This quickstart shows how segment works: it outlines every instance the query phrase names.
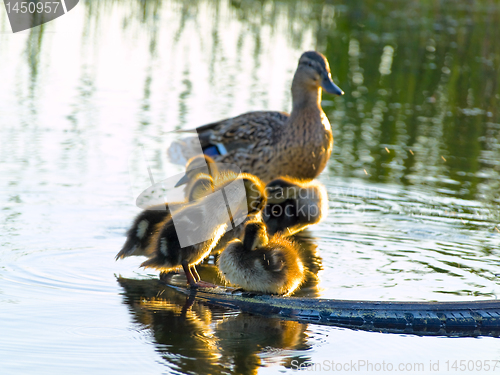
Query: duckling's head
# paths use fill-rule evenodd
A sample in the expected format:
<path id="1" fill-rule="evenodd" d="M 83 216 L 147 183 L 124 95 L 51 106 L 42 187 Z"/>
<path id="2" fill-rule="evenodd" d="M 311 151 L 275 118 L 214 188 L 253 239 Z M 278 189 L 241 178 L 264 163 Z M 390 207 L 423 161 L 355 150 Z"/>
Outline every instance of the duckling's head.
<path id="1" fill-rule="evenodd" d="M 224 170 L 214 177 L 214 191 L 223 190 L 225 199 L 229 205 L 234 219 L 238 217 L 237 221 L 242 220 L 248 215 L 260 212 L 267 203 L 267 198 L 264 184 L 259 178 L 253 175 L 244 173 L 239 173 L 229 170 Z"/>
<path id="2" fill-rule="evenodd" d="M 198 174 L 202 173 L 213 177 L 218 173 L 218 169 L 216 164 L 212 158 L 208 156 L 203 154 L 204 155 L 198 155 L 188 160 L 186 164 L 186 172 L 184 176 L 176 183 L 175 187 L 177 187 L 187 183 L 197 176 Z"/>
<path id="3" fill-rule="evenodd" d="M 190 170 L 194 170 L 200 168 L 208 167 L 208 171 L 210 175 L 215 175 L 217 172 L 217 166 L 214 160 L 209 156 L 202 154 L 203 155 L 198 155 L 190 159 L 189 160 L 186 165 L 186 171 L 189 172 Z"/>
<path id="4" fill-rule="evenodd" d="M 257 177 L 253 175 L 247 174 L 242 174 L 241 177 L 244 184 L 246 195 L 248 211 L 249 214 L 254 213 L 261 211 L 267 202 L 267 197 L 265 187 L 261 180 Z"/>
<path id="5" fill-rule="evenodd" d="M 248 251 L 250 251 L 267 245 L 269 241 L 266 225 L 260 221 L 251 221 L 245 225 L 245 229 L 242 234 L 241 240 L 245 249 Z"/>
<path id="6" fill-rule="evenodd" d="M 326 190 L 322 184 L 313 180 L 309 181 L 301 180 L 289 177 L 281 177 L 270 182 L 266 187 L 266 191 L 268 198 L 268 202 L 262 213 L 262 219 L 266 223 L 270 236 L 280 232 L 290 235 L 302 230 L 306 227 L 319 222 L 324 218 L 328 211 L 328 199 Z"/>
<path id="7" fill-rule="evenodd" d="M 270 204 L 279 204 L 289 199 L 296 199 L 298 196 L 298 189 L 301 187 L 297 185 L 299 184 L 293 182 L 292 180 L 281 177 L 270 182 L 266 185 L 267 201 Z"/>
<path id="8" fill-rule="evenodd" d="M 325 188 L 320 182 L 312 180 L 309 181 L 297 179 L 292 177 L 287 176 L 285 177 L 281 177 L 271 181 L 266 186 L 267 200 L 268 204 L 279 204 L 292 199 L 305 204 L 323 204 L 322 202 L 327 200 L 327 196 Z"/>
<path id="9" fill-rule="evenodd" d="M 294 91 L 294 86 L 309 91 L 317 91 L 320 87 L 327 92 L 336 95 L 342 95 L 345 93 L 332 81 L 329 64 L 325 56 L 318 52 L 314 51 L 309 51 L 304 53 L 303 53 L 299 60 L 299 63 L 293 80 L 292 91 Z"/>
<path id="10" fill-rule="evenodd" d="M 209 175 L 201 173 L 197 175 L 193 181 L 188 185 L 186 197 L 189 202 L 196 200 L 205 196 L 213 192 L 214 188 L 214 183 L 212 177 Z"/>

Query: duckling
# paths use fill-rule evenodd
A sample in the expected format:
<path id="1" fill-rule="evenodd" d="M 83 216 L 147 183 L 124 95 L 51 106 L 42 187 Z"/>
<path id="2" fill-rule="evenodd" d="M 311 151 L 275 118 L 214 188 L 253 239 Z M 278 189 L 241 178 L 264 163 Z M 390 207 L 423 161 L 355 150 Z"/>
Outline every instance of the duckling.
<path id="1" fill-rule="evenodd" d="M 283 295 L 288 295 L 294 292 L 303 282 L 305 273 L 303 264 L 299 257 L 296 245 L 291 241 L 278 234 L 269 238 L 265 224 L 260 221 L 251 221 L 246 224 L 242 238 L 231 241 L 221 254 L 217 262 L 221 277 L 230 283 L 241 286 L 244 290 Z"/>
<path id="2" fill-rule="evenodd" d="M 204 155 L 197 155 L 192 158 L 188 160 L 185 167 L 186 171 L 185 175 L 176 183 L 175 187 L 182 186 L 180 185 L 186 184 L 185 190 L 186 196 L 189 200 L 189 196 L 192 191 L 192 184 L 197 183 L 198 180 L 197 177 L 203 175 L 212 177 L 218 175 L 219 171 L 217 165 L 211 157 L 203 154 Z"/>
<path id="3" fill-rule="evenodd" d="M 154 268 L 168 273 L 182 267 L 186 275 L 187 281 L 193 287 L 202 286 L 206 284 L 201 282 L 195 266 L 208 256 L 228 227 L 231 222 L 233 227 L 248 215 L 262 210 L 266 202 L 266 197 L 260 193 L 265 191 L 262 182 L 253 176 L 244 174 L 224 173 L 219 176 L 214 193 L 202 197 L 174 211 L 171 216 L 167 219 L 154 239 L 155 249 L 151 257 L 140 265 L 141 267 Z"/>
<path id="4" fill-rule="evenodd" d="M 292 114 L 272 111 L 257 111 L 205 125 L 193 130 L 186 130 L 178 132 L 197 132 L 198 138 L 189 138 L 173 143 L 169 149 L 169 154 L 172 160 L 181 160 L 180 155 L 187 158 L 194 148 L 193 144 L 200 142 L 204 154 L 209 155 L 217 162 L 236 164 L 240 167 L 242 172 L 253 174 L 266 183 L 279 176 L 285 175 L 302 179 L 313 179 L 319 175 L 326 165 L 333 147 L 333 138 L 330 124 L 321 106 L 322 89 L 331 94 L 343 95 L 343 91 L 333 83 L 328 62 L 325 56 L 315 51 L 308 51 L 301 55 L 292 83 Z"/>
<path id="5" fill-rule="evenodd" d="M 269 234 L 281 233 L 286 236 L 294 234 L 304 229 L 310 225 L 320 222 L 324 217 L 328 210 L 328 205 L 326 189 L 320 182 L 299 180 L 289 177 L 281 177 L 272 181 L 266 185 L 267 199 L 267 204 L 262 212 L 262 217 L 267 227 Z"/>
<path id="6" fill-rule="evenodd" d="M 157 205 L 149 207 L 137 215 L 127 233 L 127 238 L 125 243 L 120 251 L 115 258 L 116 260 L 131 256 L 149 256 L 153 249 L 150 249 L 151 238 L 158 229 L 158 225 L 162 223 L 170 214 L 169 206 L 166 204 Z"/>
<path id="7" fill-rule="evenodd" d="M 127 232 L 127 238 L 125 243 L 120 251 L 115 258 L 116 260 L 130 256 L 150 256 L 154 249 L 151 245 L 151 240 L 153 236 L 170 216 L 170 209 L 168 203 L 148 207 L 136 216 L 130 228 Z M 185 189 L 187 202 L 193 201 L 203 194 L 207 194 L 208 190 L 213 187 L 213 181 L 211 177 L 207 172 L 214 173 L 218 173 L 214 162 L 210 157 L 204 155 L 191 158 L 186 165 L 186 173 L 180 181 L 188 183 Z M 176 202 L 175 205 L 183 203 L 184 202 Z"/>
<path id="8" fill-rule="evenodd" d="M 212 250 L 211 254 L 216 255 L 222 251 L 230 241 L 241 236 L 245 223 L 249 221 L 262 219 L 262 210 L 256 209 L 251 212 L 242 215 L 234 221 L 233 228 L 225 233 L 219 241 L 215 248 Z M 195 199 L 211 193 L 214 190 L 220 190 L 219 186 L 223 185 L 233 178 L 235 172 L 225 170 L 215 175 L 212 181 L 212 185 L 202 181 L 198 182 L 197 186 L 192 188 L 191 198 Z M 251 179 L 256 180 L 246 194 L 249 204 L 257 205 L 262 204 L 262 200 L 268 201 L 265 187 L 256 176 L 248 175 Z"/>

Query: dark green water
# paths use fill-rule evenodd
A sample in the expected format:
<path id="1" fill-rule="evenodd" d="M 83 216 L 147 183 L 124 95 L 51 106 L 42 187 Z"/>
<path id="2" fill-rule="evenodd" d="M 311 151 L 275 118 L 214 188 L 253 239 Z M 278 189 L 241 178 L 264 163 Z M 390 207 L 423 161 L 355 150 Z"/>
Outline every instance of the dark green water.
<path id="1" fill-rule="evenodd" d="M 252 110 L 290 110 L 290 84 L 300 53 L 313 48 L 327 55 L 335 82 L 347 93 L 339 99 L 324 95 L 323 107 L 334 129 L 335 143 L 332 158 L 320 179 L 329 191 L 329 217 L 297 238 L 310 274 L 297 296 L 375 300 L 465 300 L 498 298 L 499 284 L 500 86 L 500 5 L 494 1 L 304 1 L 83 1 L 66 16 L 26 32 L 11 34 L 4 9 L 0 9 L 0 374 L 273 373 L 294 373 L 298 363 L 323 364 L 317 370 L 330 372 L 323 361 L 389 363 L 393 366 L 424 363 L 426 372 L 439 361 L 439 373 L 457 373 L 450 367 L 455 360 L 473 361 L 476 367 L 459 373 L 478 373 L 478 361 L 500 360 L 500 345 L 498 339 L 421 337 L 363 332 L 262 318 L 196 303 L 187 309 L 185 297 L 174 292 L 152 296 L 147 281 L 157 276 L 138 268 L 142 259 L 113 260 L 123 243 L 127 228 L 137 211 L 129 173 L 139 168 L 133 156 L 138 145 L 145 144 L 154 164 L 153 173 L 173 175 L 183 168 L 169 163 L 164 152 L 175 129 L 188 128 Z M 203 279 L 217 281 L 216 268 L 210 262 L 199 267 Z M 359 373 L 385 372 L 365 369 Z"/>

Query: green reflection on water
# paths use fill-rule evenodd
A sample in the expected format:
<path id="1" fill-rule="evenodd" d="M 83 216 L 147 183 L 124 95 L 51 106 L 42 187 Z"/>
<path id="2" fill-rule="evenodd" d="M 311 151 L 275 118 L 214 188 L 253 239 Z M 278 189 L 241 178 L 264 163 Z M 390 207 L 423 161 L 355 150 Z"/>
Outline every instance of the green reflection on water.
<path id="1" fill-rule="evenodd" d="M 346 93 L 344 101 L 338 100 L 334 106 L 325 106 L 336 120 L 337 134 L 333 168 L 337 173 L 347 176 L 367 174 L 372 181 L 432 186 L 442 193 L 455 195 L 469 199 L 480 198 L 498 188 L 498 143 L 500 126 L 497 106 L 500 98 L 498 84 L 500 57 L 500 46 L 495 41 L 500 12 L 493 2 L 417 2 L 413 1 L 365 2 L 354 1 L 337 7 L 336 28 L 324 36 L 327 54 Z"/>

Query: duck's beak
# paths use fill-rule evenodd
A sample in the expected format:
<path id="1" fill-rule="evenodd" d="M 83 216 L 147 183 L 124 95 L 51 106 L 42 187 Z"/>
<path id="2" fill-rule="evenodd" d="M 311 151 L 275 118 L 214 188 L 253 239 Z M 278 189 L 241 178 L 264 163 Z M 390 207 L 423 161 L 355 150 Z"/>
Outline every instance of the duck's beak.
<path id="1" fill-rule="evenodd" d="M 175 187 L 178 187 L 183 185 L 187 183 L 188 183 L 189 179 L 188 175 L 186 173 L 175 185 Z"/>
<path id="2" fill-rule="evenodd" d="M 344 94 L 343 90 L 342 90 L 332 81 L 331 76 L 329 73 L 328 74 L 323 76 L 323 79 L 321 83 L 321 87 L 328 93 L 338 95 L 340 96 Z"/>

